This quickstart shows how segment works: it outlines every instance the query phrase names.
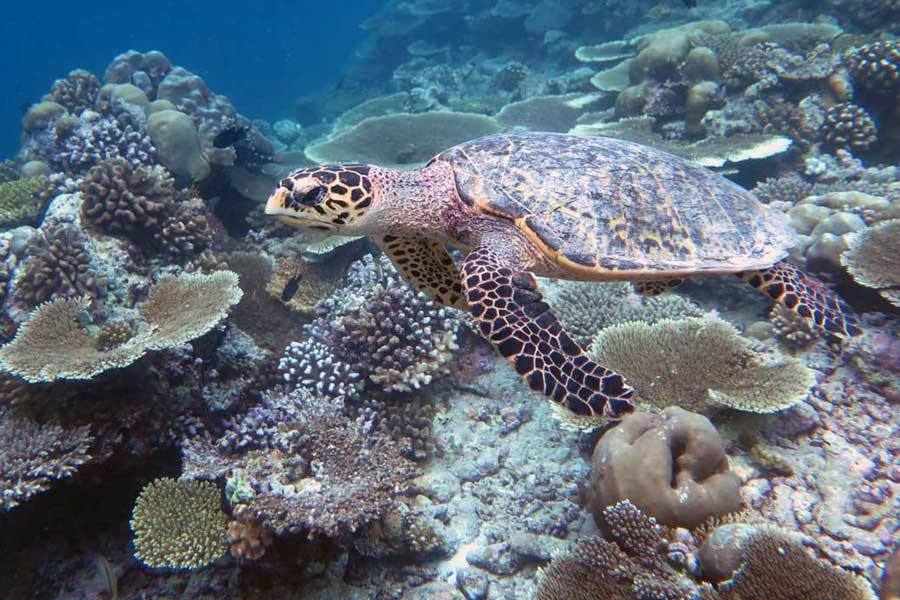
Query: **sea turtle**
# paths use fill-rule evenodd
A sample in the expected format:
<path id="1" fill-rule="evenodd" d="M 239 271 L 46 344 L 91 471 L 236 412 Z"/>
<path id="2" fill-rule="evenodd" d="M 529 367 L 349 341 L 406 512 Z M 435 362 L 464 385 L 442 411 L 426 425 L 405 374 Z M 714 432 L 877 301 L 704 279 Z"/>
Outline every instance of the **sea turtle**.
<path id="1" fill-rule="evenodd" d="M 438 302 L 471 311 L 483 334 L 533 387 L 578 414 L 617 418 L 633 409 L 633 390 L 622 376 L 592 361 L 568 334 L 539 294 L 535 276 L 592 281 L 631 280 L 640 292 L 652 295 L 666 290 L 685 277 L 727 273 L 736 274 L 832 336 L 842 338 L 860 332 L 851 310 L 823 284 L 784 260 L 793 237 L 784 215 L 726 178 L 679 157 L 639 144 L 612 138 L 534 132 L 486 136 L 446 149 L 418 170 L 405 171 L 358 164 L 332 165 L 301 169 L 282 179 L 267 202 L 265 212 L 293 226 L 351 235 L 372 235 L 406 280 Z M 460 267 L 448 253 L 448 245 L 466 253 Z"/>

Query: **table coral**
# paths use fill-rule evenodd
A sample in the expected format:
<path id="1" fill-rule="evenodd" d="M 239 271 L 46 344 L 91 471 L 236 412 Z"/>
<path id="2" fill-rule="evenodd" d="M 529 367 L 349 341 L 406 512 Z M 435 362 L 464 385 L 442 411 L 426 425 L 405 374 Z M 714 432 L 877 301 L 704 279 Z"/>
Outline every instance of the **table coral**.
<path id="1" fill-rule="evenodd" d="M 209 482 L 179 481 L 169 478 L 162 478 L 153 481 L 143 488 L 135 503 L 130 524 L 135 534 L 134 543 L 136 558 L 146 565 L 153 568 L 200 569 L 224 555 L 227 549 L 227 517 L 221 509 L 221 493 L 217 485 Z"/>
<path id="2" fill-rule="evenodd" d="M 638 322 L 621 324 L 603 329 L 591 345 L 591 353 L 600 363 L 623 374 L 635 387 L 642 400 L 658 409 L 673 405 L 701 412 L 725 406 L 751 412 L 768 413 L 782 410 L 802 400 L 808 393 L 815 380 L 812 371 L 796 360 L 774 353 L 766 355 L 753 351 L 750 342 L 728 323 L 718 318 L 689 318 L 677 320 L 664 320 L 652 325 Z"/>
<path id="3" fill-rule="evenodd" d="M 81 317 L 90 305 L 90 298 L 83 296 L 59 299 L 41 305 L 31 313 L 27 322 L 22 325 L 11 342 L 0 348 L 0 367 L 32 383 L 51 382 L 62 379 L 91 379 L 108 370 L 126 367 L 149 351 L 177 347 L 207 332 L 226 316 L 228 309 L 239 301 L 241 294 L 236 275 L 228 271 L 220 271 L 209 275 L 189 274 L 162 277 L 151 289 L 147 300 L 137 308 L 142 321 L 137 333 L 121 344 L 107 348 L 81 326 Z"/>
<path id="4" fill-rule="evenodd" d="M 879 290 L 886 300 L 900 307 L 900 269 L 897 258 L 900 253 L 900 219 L 894 219 L 852 235 L 849 242 L 849 249 L 841 255 L 841 262 L 859 284 Z"/>

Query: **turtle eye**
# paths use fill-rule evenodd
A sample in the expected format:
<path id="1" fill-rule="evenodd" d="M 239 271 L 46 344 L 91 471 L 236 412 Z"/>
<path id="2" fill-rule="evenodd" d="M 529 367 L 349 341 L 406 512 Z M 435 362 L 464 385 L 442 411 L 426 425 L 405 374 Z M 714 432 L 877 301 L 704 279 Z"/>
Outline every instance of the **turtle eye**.
<path id="1" fill-rule="evenodd" d="M 302 204 L 308 206 L 316 206 L 322 202 L 328 196 L 328 188 L 324 186 L 315 187 L 298 198 L 298 201 Z"/>

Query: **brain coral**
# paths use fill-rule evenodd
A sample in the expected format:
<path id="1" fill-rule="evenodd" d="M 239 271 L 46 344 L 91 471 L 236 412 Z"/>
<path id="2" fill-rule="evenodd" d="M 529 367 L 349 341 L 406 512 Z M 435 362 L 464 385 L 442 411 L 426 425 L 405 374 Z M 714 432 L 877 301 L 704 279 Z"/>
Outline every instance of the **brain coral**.
<path id="1" fill-rule="evenodd" d="M 223 556 L 227 550 L 227 517 L 221 509 L 221 493 L 215 484 L 208 482 L 187 481 L 180 482 L 170 478 L 162 478 L 151 482 L 142 490 L 135 503 L 130 524 L 134 534 L 135 557 L 147 566 L 155 568 L 192 569 L 202 568 Z"/>
<path id="2" fill-rule="evenodd" d="M 633 384 L 643 400 L 658 409 L 676 405 L 698 413 L 723 406 L 750 412 L 769 413 L 789 407 L 805 398 L 815 381 L 812 371 L 796 360 L 776 354 L 763 355 L 754 351 L 749 343 L 733 326 L 718 318 L 687 318 L 675 320 L 663 320 L 653 324 L 634 322 L 611 326 L 601 331 L 591 346 L 591 352 L 600 363 L 623 374 Z"/>
<path id="3" fill-rule="evenodd" d="M 193 274 L 163 277 L 151 288 L 148 298 L 137 310 L 144 321 L 135 335 L 122 344 L 106 349 L 81 326 L 81 317 L 91 303 L 87 297 L 65 298 L 43 304 L 32 312 L 27 322 L 22 324 L 11 342 L 0 348 L 0 368 L 33 383 L 50 382 L 62 379 L 90 379 L 105 371 L 130 365 L 149 350 L 158 350 L 181 345 L 207 332 L 225 316 L 229 308 L 240 300 L 241 294 L 236 275 L 228 271 L 219 271 L 209 275 Z"/>
<path id="4" fill-rule="evenodd" d="M 596 445 L 592 457 L 590 507 L 598 523 L 602 523 L 606 508 L 624 499 L 629 499 L 639 508 L 665 525 L 692 528 L 713 517 L 735 512 L 741 508 L 740 480 L 729 468 L 723 440 L 707 418 L 670 406 L 657 415 L 638 413 L 628 416 L 616 427 L 608 431 Z"/>
<path id="5" fill-rule="evenodd" d="M 75 473 L 78 467 L 92 460 L 88 451 L 93 440 L 88 426 L 67 429 L 53 422 L 39 422 L 9 406 L 0 404 L 0 502 L 0 511 L 10 510 L 36 494 L 49 488 L 54 480 L 65 479 Z"/>

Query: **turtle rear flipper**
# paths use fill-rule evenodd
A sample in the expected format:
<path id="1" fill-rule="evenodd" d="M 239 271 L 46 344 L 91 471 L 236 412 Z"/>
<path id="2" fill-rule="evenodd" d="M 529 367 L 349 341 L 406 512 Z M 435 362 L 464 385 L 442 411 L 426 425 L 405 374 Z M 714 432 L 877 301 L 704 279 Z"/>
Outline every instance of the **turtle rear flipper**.
<path id="1" fill-rule="evenodd" d="M 738 275 L 762 292 L 796 313 L 827 336 L 843 339 L 861 334 L 859 322 L 853 310 L 821 281 L 803 272 L 795 266 L 784 260 L 768 268 L 738 273 Z"/>
<path id="2" fill-rule="evenodd" d="M 475 250 L 466 257 L 461 270 L 462 285 L 473 316 L 478 320 L 482 335 L 489 340 L 526 380 L 532 389 L 541 392 L 578 415 L 598 415 L 610 418 L 619 418 L 634 409 L 631 399 L 633 391 L 622 376 L 592 361 L 564 330 L 537 290 L 537 281 L 532 273 L 511 269 L 498 253 L 483 247 Z"/>
<path id="3" fill-rule="evenodd" d="M 669 290 L 678 286 L 682 283 L 683 279 L 658 279 L 654 280 L 645 280 L 633 282 L 633 286 L 636 292 L 646 297 L 655 297 L 663 294 Z"/>

